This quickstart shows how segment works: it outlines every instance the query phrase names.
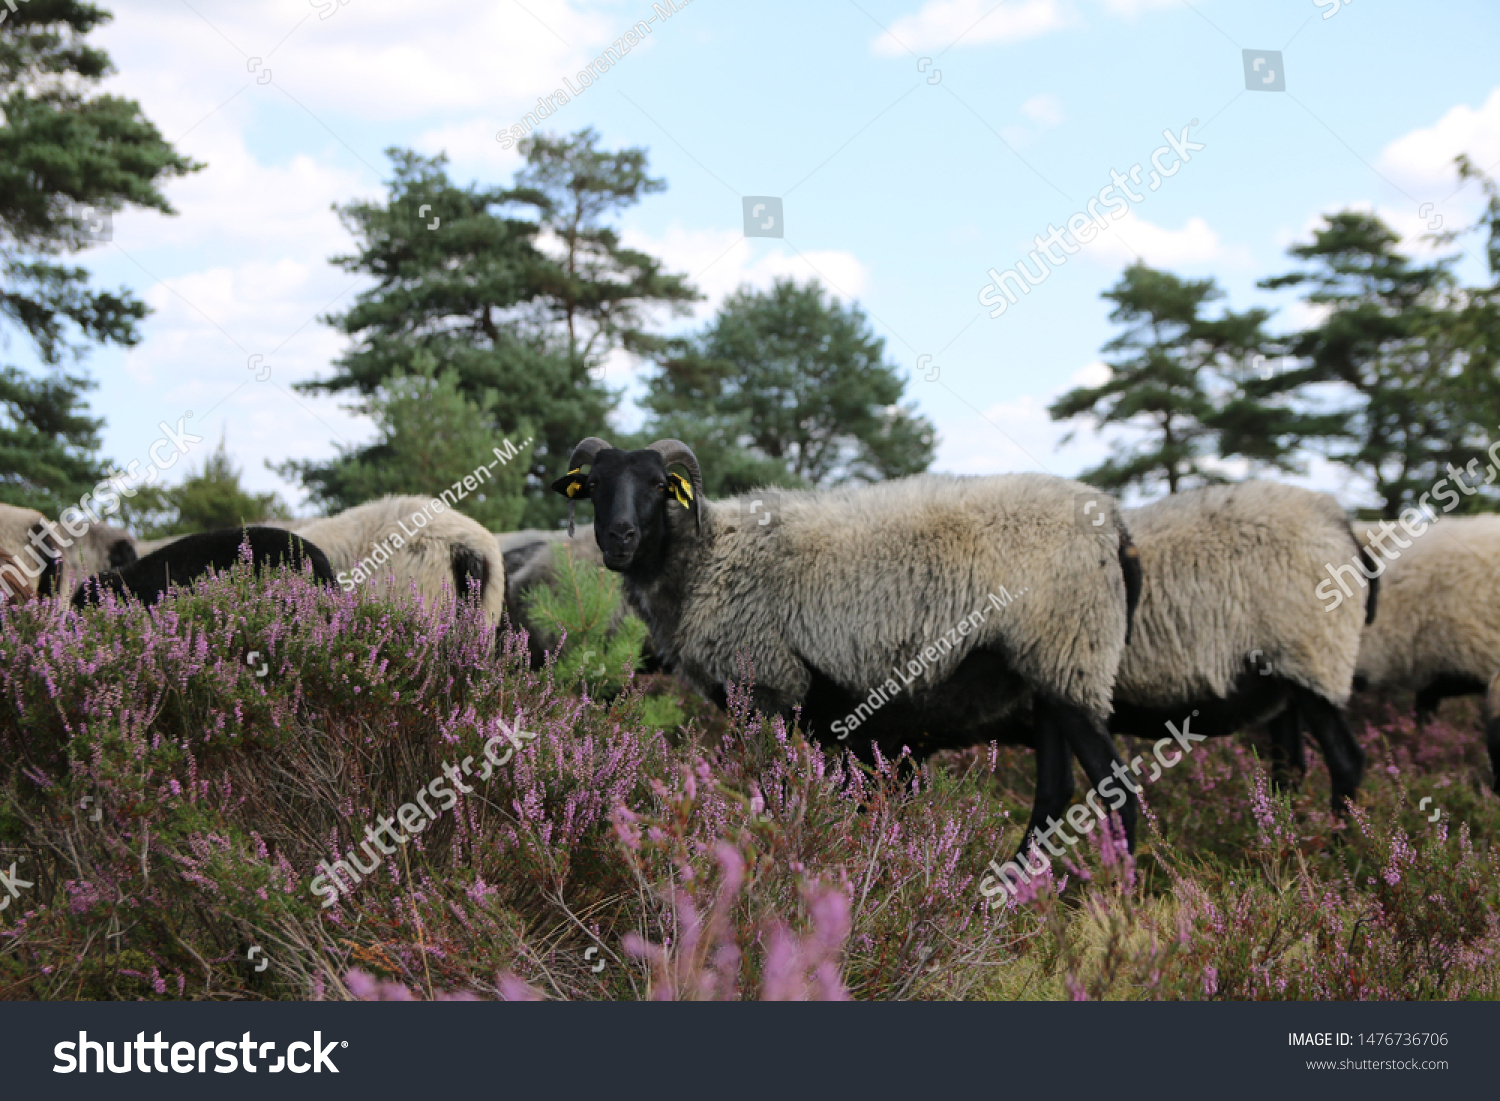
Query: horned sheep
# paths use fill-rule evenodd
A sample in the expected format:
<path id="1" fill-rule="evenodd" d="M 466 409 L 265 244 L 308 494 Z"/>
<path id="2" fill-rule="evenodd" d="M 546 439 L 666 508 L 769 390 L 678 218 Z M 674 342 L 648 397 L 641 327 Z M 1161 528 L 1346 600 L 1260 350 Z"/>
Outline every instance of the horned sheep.
<path id="1" fill-rule="evenodd" d="M 1329 610 L 1314 594 L 1329 564 L 1359 553 L 1340 505 L 1328 495 L 1262 481 L 1187 490 L 1124 514 L 1139 551 L 1144 584 L 1134 623 L 1135 637 L 1120 663 L 1110 726 L 1116 732 L 1157 740 L 1166 723 L 1196 723 L 1199 734 L 1229 734 L 1249 724 L 1270 721 L 1276 778 L 1284 783 L 1304 769 L 1301 726 L 1308 726 L 1327 760 L 1335 809 L 1352 799 L 1362 776 L 1364 757 L 1341 712 L 1349 697 L 1364 622 L 1375 606 L 1373 589 L 1366 605 L 1351 601 Z"/>
<path id="2" fill-rule="evenodd" d="M 843 716 L 858 716 L 856 749 L 895 756 L 904 744 L 919 754 L 996 738 L 1010 714 L 1032 700 L 1038 776 L 1036 801 L 1025 838 L 1067 808 L 1072 793 L 1071 748 L 1093 783 L 1112 784 L 1111 766 L 1120 762 L 1104 726 L 1140 574 L 1128 534 L 1113 500 L 1077 483 L 1035 473 L 965 478 L 924 475 L 862 487 L 780 493 L 771 516 L 752 514 L 750 498 L 705 501 L 698 461 L 686 444 L 668 439 L 629 453 L 592 436 L 579 444 L 555 491 L 594 503 L 594 534 L 606 567 L 621 574 L 627 600 L 647 624 L 655 647 L 691 687 L 722 704 L 746 654 L 753 672 L 753 700 L 764 711 L 787 714 L 797 707 L 809 732 L 827 741 Z M 1129 793 L 1115 789 L 1125 826 L 1133 831 L 1135 803 Z M 1080 523 L 1078 501 L 1096 500 L 1098 512 Z"/>
<path id="3" fill-rule="evenodd" d="M 1500 515 L 1446 517 L 1431 523 L 1419 518 L 1403 530 L 1390 523 L 1356 525 L 1356 537 L 1380 551 L 1378 570 L 1381 586 L 1381 616 L 1364 632 L 1356 669 L 1356 687 L 1386 692 L 1406 690 L 1415 693 L 1416 720 L 1425 724 L 1445 697 L 1485 693 L 1500 666 Z M 1487 741 L 1496 791 L 1500 793 L 1500 722 L 1487 723 Z M 1500 712 L 1488 711 L 1492 721 Z M 1498 699 L 1492 691 L 1486 701 Z"/>

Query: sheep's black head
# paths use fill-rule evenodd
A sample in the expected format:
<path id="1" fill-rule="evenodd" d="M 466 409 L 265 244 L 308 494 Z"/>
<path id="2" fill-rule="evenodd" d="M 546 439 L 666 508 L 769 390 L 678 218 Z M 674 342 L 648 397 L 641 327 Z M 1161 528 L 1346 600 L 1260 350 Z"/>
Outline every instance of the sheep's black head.
<path id="1" fill-rule="evenodd" d="M 118 568 L 128 565 L 138 560 L 138 555 L 134 544 L 127 538 L 120 538 L 110 544 L 108 550 L 108 561 L 111 568 Z"/>
<path id="2" fill-rule="evenodd" d="M 690 508 L 701 530 L 702 480 L 697 460 L 690 448 L 676 440 L 661 440 L 642 450 L 623 451 L 594 436 L 579 444 L 570 460 L 568 473 L 553 483 L 553 489 L 568 498 L 570 506 L 569 534 L 573 533 L 572 503 L 583 498 L 592 501 L 595 511 L 595 535 L 606 567 L 617 572 L 639 571 L 658 561 L 667 537 L 669 508 Z M 673 465 L 683 465 L 689 472 L 690 480 L 668 470 Z"/>

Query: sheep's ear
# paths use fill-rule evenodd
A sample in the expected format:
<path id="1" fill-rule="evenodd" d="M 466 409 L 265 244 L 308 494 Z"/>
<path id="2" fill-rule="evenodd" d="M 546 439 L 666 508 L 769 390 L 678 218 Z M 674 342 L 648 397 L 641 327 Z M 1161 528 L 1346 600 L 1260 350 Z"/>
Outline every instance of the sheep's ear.
<path id="1" fill-rule="evenodd" d="M 571 500 L 587 499 L 589 495 L 586 489 L 586 479 L 579 469 L 575 468 L 552 483 L 551 488 Z"/>
<path id="2" fill-rule="evenodd" d="M 692 509 L 693 490 L 691 483 L 681 475 L 674 472 L 667 475 L 668 492 L 685 508 Z"/>

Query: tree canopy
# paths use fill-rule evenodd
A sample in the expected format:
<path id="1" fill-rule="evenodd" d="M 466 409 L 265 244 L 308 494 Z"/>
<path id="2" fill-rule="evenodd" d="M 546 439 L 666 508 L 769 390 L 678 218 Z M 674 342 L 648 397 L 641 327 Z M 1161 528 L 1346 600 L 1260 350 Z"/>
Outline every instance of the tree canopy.
<path id="1" fill-rule="evenodd" d="M 106 10 L 75 0 L 30 0 L 0 21 L 0 329 L 18 332 L 35 351 L 43 373 L 0 363 L 0 500 L 55 513 L 78 498 L 105 475 L 106 465 L 98 455 L 101 420 L 88 416 L 83 399 L 92 382 L 75 367 L 93 344 L 135 345 L 147 307 L 126 289 L 107 291 L 91 288 L 87 270 L 60 260 L 100 240 L 112 214 L 129 204 L 174 213 L 159 187 L 164 181 L 203 167 L 177 154 L 133 101 L 91 91 L 112 69 L 107 53 L 85 42 L 85 36 L 112 17 Z"/>

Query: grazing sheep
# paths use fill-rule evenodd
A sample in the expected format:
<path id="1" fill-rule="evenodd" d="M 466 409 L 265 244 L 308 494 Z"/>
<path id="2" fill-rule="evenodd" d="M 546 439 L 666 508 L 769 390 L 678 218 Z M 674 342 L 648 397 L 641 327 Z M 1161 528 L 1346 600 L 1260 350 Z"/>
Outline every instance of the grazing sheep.
<path id="1" fill-rule="evenodd" d="M 439 600 L 445 585 L 461 598 L 469 596 L 471 581 L 477 583 L 479 600 L 489 626 L 497 628 L 505 608 L 505 565 L 494 536 L 474 520 L 454 511 L 440 499 L 411 496 L 389 496 L 357 506 L 331 517 L 298 523 L 296 531 L 324 549 L 342 587 L 352 590 L 357 584 L 393 577 L 402 592 L 414 581 L 424 601 Z"/>
<path id="2" fill-rule="evenodd" d="M 904 744 L 919 754 L 999 737 L 1008 716 L 1032 700 L 1039 781 L 1027 837 L 1066 809 L 1072 794 L 1071 748 L 1094 783 L 1114 785 L 1109 769 L 1119 761 L 1104 726 L 1140 571 L 1114 501 L 1077 483 L 1033 473 L 977 478 L 921 476 L 856 488 L 779 493 L 772 513 L 751 511 L 751 497 L 706 502 L 696 456 L 676 439 L 626 453 L 592 436 L 579 444 L 554 491 L 595 505 L 594 533 L 606 567 L 622 574 L 626 599 L 647 624 L 656 648 L 691 687 L 722 705 L 743 653 L 752 661 L 756 706 L 784 716 L 800 706 L 803 725 L 822 741 L 858 729 L 857 750 L 894 756 Z M 1116 788 L 1123 819 L 1133 832 L 1134 801 Z M 1076 507 L 1085 498 L 1100 505 L 1090 522 L 1080 522 Z M 691 481 L 667 468 L 681 464 Z"/>
<path id="3" fill-rule="evenodd" d="M 63 539 L 56 526 L 38 511 L 0 503 L 0 549 L 6 552 L 7 560 L 0 563 L 0 597 L 14 598 L 25 592 L 29 596 L 51 594 L 60 586 L 63 563 Z"/>
<path id="4" fill-rule="evenodd" d="M 76 608 L 101 603 L 104 590 L 123 597 L 127 592 L 146 605 L 154 604 L 172 585 L 185 586 L 212 570 L 226 570 L 241 558 L 241 544 L 248 543 L 257 573 L 262 566 L 301 569 L 304 562 L 310 563 L 315 580 L 332 585 L 335 576 L 323 551 L 300 536 L 280 529 L 253 526 L 188 535 L 123 567 L 87 578 L 74 593 L 71 601 Z"/>
<path id="5" fill-rule="evenodd" d="M 1118 666 L 1111 730 L 1156 740 L 1167 722 L 1194 724 L 1199 735 L 1227 735 L 1254 722 L 1271 721 L 1277 779 L 1284 782 L 1303 769 L 1301 725 L 1306 723 L 1327 760 L 1336 810 L 1352 799 L 1362 775 L 1364 758 L 1341 713 L 1349 695 L 1367 607 L 1353 600 L 1328 609 L 1314 594 L 1330 562 L 1346 561 L 1359 551 L 1340 506 L 1329 496 L 1290 486 L 1259 481 L 1189 490 L 1124 514 L 1139 551 L 1144 583 L 1134 622 L 1135 636 Z"/>
<path id="6" fill-rule="evenodd" d="M 1356 524 L 1356 538 L 1382 552 L 1376 563 L 1381 585 L 1381 616 L 1364 632 L 1356 669 L 1356 688 L 1387 692 L 1405 690 L 1414 692 L 1417 722 L 1424 725 L 1445 697 L 1484 693 L 1500 663 L 1500 515 L 1446 517 L 1432 523 L 1419 519 L 1408 527 L 1391 524 Z M 1500 741 L 1491 733 L 1488 742 L 1496 792 L 1500 792 Z"/>
<path id="7" fill-rule="evenodd" d="M 109 569 L 122 567 L 136 561 L 139 556 L 136 543 L 132 536 L 123 529 L 104 523 L 90 524 L 84 535 L 75 540 L 71 553 L 67 554 L 68 565 L 82 576 L 92 575 Z"/>

